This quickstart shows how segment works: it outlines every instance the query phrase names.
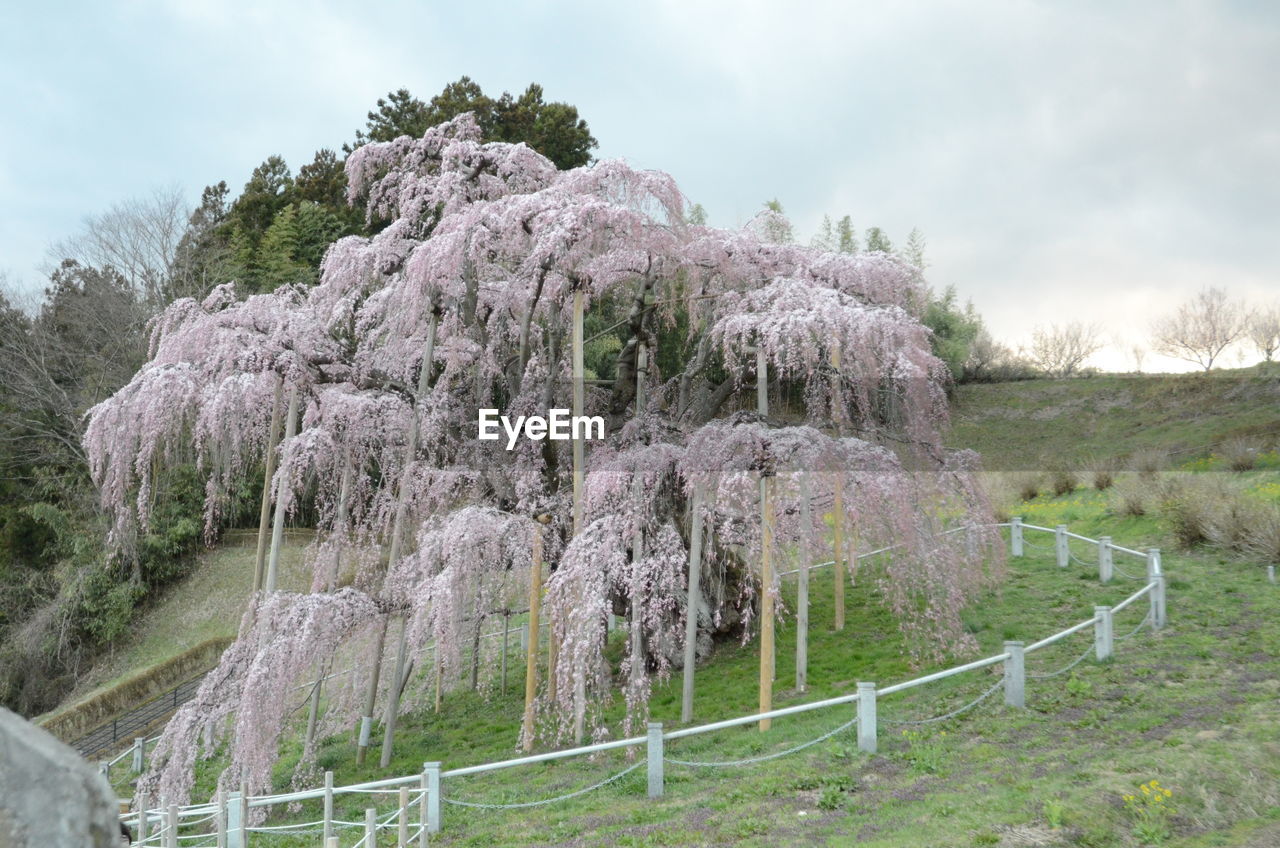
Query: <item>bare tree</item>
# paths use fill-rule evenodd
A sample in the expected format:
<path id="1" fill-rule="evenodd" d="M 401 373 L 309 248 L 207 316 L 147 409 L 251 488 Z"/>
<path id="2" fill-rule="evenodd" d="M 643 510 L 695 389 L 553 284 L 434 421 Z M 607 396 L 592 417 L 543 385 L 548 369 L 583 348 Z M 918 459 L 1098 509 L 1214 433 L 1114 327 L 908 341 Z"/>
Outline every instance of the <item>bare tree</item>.
<path id="1" fill-rule="evenodd" d="M 1280 348 L 1280 303 L 1275 303 L 1268 307 L 1264 307 L 1253 312 L 1248 321 L 1246 331 L 1248 337 L 1267 363 L 1273 361 L 1274 355 Z"/>
<path id="2" fill-rule="evenodd" d="M 114 205 L 105 212 L 85 218 L 80 232 L 51 246 L 48 252 L 53 271 L 64 259 L 73 259 L 82 266 L 105 270 L 109 268 L 120 274 L 146 303 L 154 310 L 172 301 L 171 281 L 180 243 L 188 225 L 190 209 L 179 188 L 171 187 L 152 192 L 149 196 L 130 199 Z"/>
<path id="3" fill-rule="evenodd" d="M 54 467 L 83 464 L 84 454 L 80 441 L 83 413 L 124 384 L 144 360 L 146 351 L 146 311 L 123 276 L 110 269 L 102 271 L 66 259 L 52 275 L 42 302 L 26 304 L 31 314 L 18 306 L 23 298 L 6 290 L 6 282 L 0 279 L 0 419 L 0 439 L 5 445 L 0 464 Z"/>
<path id="4" fill-rule="evenodd" d="M 1147 354 L 1147 350 L 1143 345 L 1135 343 L 1130 346 L 1130 355 L 1134 363 L 1136 373 L 1142 373 L 1144 362 Z"/>
<path id="5" fill-rule="evenodd" d="M 1059 377 L 1069 377 L 1074 375 L 1085 360 L 1102 347 L 1099 330 L 1096 325 L 1086 325 L 1080 322 L 1072 322 L 1064 325 L 1052 324 L 1047 327 L 1036 327 L 1033 333 L 1031 344 L 1027 352 L 1029 358 L 1036 367 L 1050 376 Z"/>
<path id="6" fill-rule="evenodd" d="M 1203 289 L 1190 300 L 1183 303 L 1171 314 L 1156 320 L 1152 325 L 1152 349 L 1158 353 L 1200 365 L 1205 371 L 1209 371 L 1225 349 L 1241 336 L 1245 328 L 1245 314 L 1243 308 L 1222 289 L 1210 286 Z"/>

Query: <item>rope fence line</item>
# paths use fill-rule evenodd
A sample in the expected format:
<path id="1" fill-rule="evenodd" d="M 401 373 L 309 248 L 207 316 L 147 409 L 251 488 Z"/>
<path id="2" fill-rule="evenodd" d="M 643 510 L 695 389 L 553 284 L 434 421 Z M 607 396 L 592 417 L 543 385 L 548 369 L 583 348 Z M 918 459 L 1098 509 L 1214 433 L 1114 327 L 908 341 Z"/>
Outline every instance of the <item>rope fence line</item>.
<path id="1" fill-rule="evenodd" d="M 702 767 L 706 768 L 742 766 L 768 761 L 790 755 L 818 744 L 835 736 L 856 724 L 859 719 L 855 718 L 825 733 L 814 739 L 804 742 L 779 752 L 731 761 L 700 761 L 682 760 L 664 756 L 665 762 L 688 767 Z"/>
<path id="2" fill-rule="evenodd" d="M 1091 654 L 1095 651 L 1094 646 L 1088 646 L 1085 651 L 1067 665 L 1052 672 L 1046 673 L 1029 673 L 1028 677 L 1032 679 L 1044 680 L 1055 678 L 1072 670 L 1087 658 Z"/>
<path id="3" fill-rule="evenodd" d="M 985 700 L 1005 683 L 1002 678 L 974 699 L 959 708 L 944 714 L 930 718 L 915 720 L 898 720 L 887 718 L 880 718 L 881 721 L 887 724 L 916 726 L 934 724 L 960 715 L 975 707 Z"/>
<path id="4" fill-rule="evenodd" d="M 459 799 L 443 798 L 444 803 L 456 806 L 475 809 L 519 809 L 543 806 L 578 797 L 620 780 L 646 763 L 641 760 L 601 781 L 584 788 L 550 798 L 527 802 L 511 803 L 485 803 L 465 801 Z"/>
<path id="5" fill-rule="evenodd" d="M 326 788 L 272 795 L 244 797 L 235 792 L 213 804 L 199 804 L 129 813 L 120 817 L 125 824 L 163 823 L 157 833 L 147 835 L 146 843 L 163 835 L 170 841 L 208 838 L 208 834 L 178 835 L 177 826 L 191 827 L 215 819 L 219 829 L 218 848 L 247 848 L 240 839 L 248 834 L 297 834 L 314 832 L 314 828 L 365 827 L 367 835 L 356 845 L 372 845 L 371 833 L 398 826 L 404 834 L 410 806 L 419 806 L 416 837 L 440 831 L 442 805 L 473 809 L 504 810 L 544 806 L 578 797 L 619 781 L 647 764 L 649 798 L 663 796 L 663 763 L 690 768 L 738 767 L 776 759 L 810 748 L 856 726 L 859 751 L 876 752 L 878 725 L 925 725 L 953 719 L 978 706 L 1003 686 L 1006 706 L 1024 707 L 1025 680 L 1046 680 L 1065 674 L 1094 653 L 1100 661 L 1111 657 L 1115 646 L 1137 635 L 1149 623 L 1154 631 L 1165 625 L 1165 578 L 1157 548 L 1143 552 L 1067 532 L 1066 536 L 1098 545 L 1100 551 L 1113 551 L 1147 559 L 1148 575 L 1145 585 L 1113 607 L 1097 606 L 1094 616 L 1025 647 L 1022 642 L 1005 641 L 1005 652 L 879 689 L 874 683 L 858 683 L 857 692 L 768 711 L 665 732 L 661 723 L 650 723 L 647 735 L 443 771 L 438 763 L 425 763 L 423 773 L 339 787 L 332 786 L 332 772 L 326 774 Z M 445 797 L 441 789 L 442 779 L 498 771 L 513 767 L 595 754 L 605 750 L 645 748 L 647 756 L 594 784 L 553 797 L 527 802 L 491 803 Z M 838 705 L 857 704 L 857 716 L 816 737 L 776 752 L 724 761 L 687 760 L 664 755 L 666 742 Z M 877 699 L 960 674 L 1001 664 L 1000 678 L 971 701 L 943 714 L 923 719 L 877 718 Z M 417 786 L 413 801 L 399 805 L 379 822 L 374 808 L 367 809 L 365 823 L 337 821 L 331 815 L 333 797 L 344 794 L 381 795 L 404 791 Z M 325 820 L 300 824 L 248 827 L 239 823 L 246 810 L 324 798 Z M 1026 673 L 1025 656 L 1092 627 L 1096 644 L 1062 668 L 1046 673 Z M 1120 636 L 1113 635 L 1113 616 L 1145 596 L 1149 598 L 1150 608 L 1136 627 Z M 1024 530 L 1063 534 L 1063 530 L 1024 524 L 1016 518 L 1012 523 L 959 528 L 955 531 L 1011 526 L 1015 556 L 1021 554 Z M 884 553 L 898 546 L 891 546 L 859 555 L 859 559 Z M 184 816 L 204 815 L 195 821 L 182 821 Z"/>

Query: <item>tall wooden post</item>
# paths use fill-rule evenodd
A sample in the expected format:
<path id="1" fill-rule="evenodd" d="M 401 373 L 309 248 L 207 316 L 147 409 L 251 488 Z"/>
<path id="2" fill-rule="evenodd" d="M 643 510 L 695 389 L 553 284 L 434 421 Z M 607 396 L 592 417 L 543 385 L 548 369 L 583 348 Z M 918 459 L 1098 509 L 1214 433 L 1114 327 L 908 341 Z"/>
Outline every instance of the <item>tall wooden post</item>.
<path id="1" fill-rule="evenodd" d="M 700 579 L 702 552 L 702 532 L 701 509 L 702 491 L 700 486 L 694 486 L 691 508 L 691 533 L 685 631 L 681 721 L 687 724 L 692 718 L 700 590 Z"/>
<path id="2" fill-rule="evenodd" d="M 585 392 L 584 377 L 584 292 L 579 288 L 574 291 L 573 300 L 572 335 L 572 376 L 573 382 L 572 415 L 576 418 L 584 414 Z M 573 532 L 575 536 L 580 532 L 583 515 L 584 445 L 577 428 L 574 428 L 572 446 L 573 472 Z"/>
<path id="3" fill-rule="evenodd" d="M 501 694 L 505 695 L 507 687 L 507 665 L 509 637 L 509 626 L 510 610 L 504 610 L 503 619 L 503 633 L 500 660 L 500 690 Z"/>
<path id="4" fill-rule="evenodd" d="M 523 746 L 526 753 L 532 750 L 534 726 L 534 701 L 536 694 L 538 667 L 539 620 L 541 596 L 543 543 L 541 523 L 535 522 L 533 529 L 533 540 L 530 571 L 529 608 L 524 712 L 522 732 Z"/>
<path id="5" fill-rule="evenodd" d="M 405 679 L 405 671 L 407 648 L 407 633 L 409 625 L 409 616 L 407 612 L 403 617 L 393 675 L 390 683 L 384 717 L 384 734 L 379 766 L 384 769 L 388 767 L 391 759 L 398 713 L 398 704 Z"/>
<path id="6" fill-rule="evenodd" d="M 772 560 L 773 528 L 773 510 L 770 478 L 762 472 L 759 486 L 761 510 L 761 590 L 760 618 L 761 652 L 759 690 L 760 712 L 766 712 L 772 709 L 772 686 L 775 673 L 774 628 L 774 606 L 772 592 L 773 575 Z M 762 423 L 768 414 L 768 372 L 766 351 L 757 343 L 756 352 L 757 411 Z M 770 728 L 772 720 L 764 719 L 759 722 L 759 730 L 764 731 Z"/>
<path id="7" fill-rule="evenodd" d="M 773 478 L 762 475 L 760 482 L 761 520 L 761 585 L 760 624 L 761 642 L 759 692 L 759 711 L 763 713 L 772 710 L 772 688 L 775 667 L 773 578 L 772 555 L 774 512 L 771 494 Z M 759 723 L 759 729 L 766 732 L 771 726 L 771 719 L 762 719 Z"/>
<path id="8" fill-rule="evenodd" d="M 280 550 L 282 544 L 285 513 L 284 505 L 287 480 L 282 476 L 277 487 L 271 542 L 264 588 L 269 593 L 276 591 L 279 566 Z M 285 433 L 285 442 L 292 440 L 296 434 L 298 423 L 298 390 L 295 384 L 291 389 Z"/>
<path id="9" fill-rule="evenodd" d="M 796 665 L 796 689 L 803 693 L 807 688 L 807 640 L 809 620 L 809 573 L 811 556 L 808 544 L 808 535 L 811 530 L 810 493 L 806 472 L 800 472 L 800 508 L 802 531 L 804 535 L 800 547 L 800 560 L 798 574 Z"/>
<path id="10" fill-rule="evenodd" d="M 834 483 L 833 514 L 833 571 L 834 625 L 837 632 L 845 628 L 845 556 L 844 533 L 844 479 L 842 471 L 837 470 Z M 840 381 L 841 354 L 838 347 L 832 349 L 830 356 L 834 380 Z M 838 421 L 842 419 L 842 411 L 836 415 Z M 842 392 L 837 392 L 837 397 L 841 396 Z M 841 431 L 837 425 L 837 435 Z"/>
<path id="11" fill-rule="evenodd" d="M 254 593 L 261 590 L 264 581 L 271 512 L 271 484 L 276 465 L 276 454 L 279 444 L 283 410 L 283 380 L 277 376 L 271 419 L 269 437 L 264 460 L 264 476 L 253 586 Z"/>

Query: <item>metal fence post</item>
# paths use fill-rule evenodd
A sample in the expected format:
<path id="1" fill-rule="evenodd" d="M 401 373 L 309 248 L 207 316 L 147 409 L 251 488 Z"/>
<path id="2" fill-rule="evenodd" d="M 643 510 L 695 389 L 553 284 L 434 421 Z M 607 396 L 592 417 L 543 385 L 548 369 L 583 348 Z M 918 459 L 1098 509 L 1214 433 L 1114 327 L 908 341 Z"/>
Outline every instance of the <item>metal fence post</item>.
<path id="1" fill-rule="evenodd" d="M 1095 652 L 1097 660 L 1102 661 L 1111 657 L 1113 646 L 1112 613 L 1110 606 L 1095 606 Z"/>
<path id="2" fill-rule="evenodd" d="M 1006 706 L 1025 707 L 1025 664 L 1024 641 L 1004 641 L 1004 651 L 1010 655 L 1004 664 L 1004 698 Z"/>
<path id="3" fill-rule="evenodd" d="M 1167 623 L 1166 588 L 1167 582 L 1167 576 L 1162 573 L 1157 576 L 1154 592 L 1157 596 L 1157 612 L 1156 625 L 1158 629 L 1165 627 Z"/>
<path id="4" fill-rule="evenodd" d="M 651 799 L 662 797 L 664 792 L 664 778 L 663 765 L 664 751 L 663 726 L 661 722 L 649 722 L 647 726 L 647 796 Z"/>
<path id="5" fill-rule="evenodd" d="M 408 848 L 408 824 L 409 790 L 407 784 L 399 787 L 397 825 L 397 848 Z"/>
<path id="6" fill-rule="evenodd" d="M 323 838 L 327 839 L 333 835 L 333 807 L 334 803 L 333 786 L 334 777 L 332 771 L 326 771 L 324 775 L 323 820 Z"/>
<path id="7" fill-rule="evenodd" d="M 1150 623 L 1152 631 L 1158 630 L 1160 626 L 1159 597 L 1159 593 L 1160 557 L 1158 548 L 1148 548 L 1146 564 L 1147 572 L 1147 579 L 1149 584 L 1154 584 L 1148 594 Z"/>
<path id="8" fill-rule="evenodd" d="M 418 840 L 418 848 L 429 848 L 428 822 L 429 818 L 428 803 L 429 778 L 425 769 L 421 777 L 419 804 L 419 822 L 420 826 Z"/>
<path id="9" fill-rule="evenodd" d="M 144 737 L 135 737 L 132 755 L 132 772 L 139 775 L 143 770 L 144 746 L 145 742 Z"/>
<path id="10" fill-rule="evenodd" d="M 165 844 L 166 848 L 178 848 L 178 805 L 174 804 L 170 804 L 167 809 L 165 833 Z"/>
<path id="11" fill-rule="evenodd" d="M 137 844 L 143 844 L 146 842 L 148 835 L 148 820 L 147 816 L 148 800 L 145 792 L 139 792 L 135 794 L 134 805 L 139 810 L 139 817 L 137 833 Z"/>
<path id="12" fill-rule="evenodd" d="M 424 775 L 426 784 L 427 804 L 427 832 L 436 833 L 440 831 L 441 825 L 441 780 L 440 776 L 441 762 L 426 762 L 424 766 Z"/>
<path id="13" fill-rule="evenodd" d="M 231 792 L 227 799 L 227 848 L 244 848 L 243 839 L 243 824 L 242 820 L 243 812 L 242 800 L 244 796 L 239 792 Z"/>
<path id="14" fill-rule="evenodd" d="M 1067 526 L 1064 524 L 1059 524 L 1055 529 L 1055 549 L 1058 568 L 1064 568 L 1068 566 L 1070 558 L 1069 540 L 1067 536 Z"/>
<path id="15" fill-rule="evenodd" d="M 1013 557 L 1021 557 L 1024 555 L 1023 546 L 1023 520 L 1021 516 L 1015 516 L 1011 518 L 1010 530 L 1011 540 L 1011 552 Z"/>
<path id="16" fill-rule="evenodd" d="M 860 751 L 874 754 L 877 750 L 877 717 L 876 686 L 874 682 L 857 682 L 858 702 L 857 713 L 858 721 L 857 726 L 858 746 Z"/>
<path id="17" fill-rule="evenodd" d="M 1098 543 L 1098 555 L 1099 577 L 1100 582 L 1105 584 L 1110 582 L 1113 576 L 1113 560 L 1112 541 L 1110 536 L 1102 536 Z"/>

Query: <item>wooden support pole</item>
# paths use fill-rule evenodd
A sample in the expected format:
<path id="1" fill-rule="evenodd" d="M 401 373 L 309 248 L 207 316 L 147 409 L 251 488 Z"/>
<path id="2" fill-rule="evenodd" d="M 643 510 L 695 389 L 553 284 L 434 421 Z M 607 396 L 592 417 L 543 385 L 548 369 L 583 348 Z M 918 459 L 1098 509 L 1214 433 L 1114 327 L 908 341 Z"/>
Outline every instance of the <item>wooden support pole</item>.
<path id="1" fill-rule="evenodd" d="M 810 495 L 808 480 L 801 471 L 800 506 L 802 533 L 804 534 L 800 547 L 800 560 L 798 573 L 796 633 L 796 689 L 803 693 L 807 688 L 807 651 L 808 650 L 810 553 L 807 539 L 811 530 Z"/>
<path id="2" fill-rule="evenodd" d="M 375 808 L 366 808 L 364 820 L 364 838 L 361 844 L 363 848 L 376 848 L 377 836 L 377 813 Z"/>
<path id="3" fill-rule="evenodd" d="M 285 515 L 284 502 L 288 483 L 286 476 L 282 475 L 277 487 L 271 541 L 266 574 L 263 587 L 266 592 L 270 593 L 276 591 L 279 567 L 280 551 L 282 544 Z M 298 410 L 299 402 L 297 385 L 291 387 L 289 404 L 285 430 L 285 442 L 289 443 L 296 435 L 298 423 Z"/>
<path id="4" fill-rule="evenodd" d="M 833 498 L 833 583 L 834 627 L 837 632 L 845 628 L 845 555 L 844 530 L 844 477 L 842 471 L 836 470 L 835 475 Z M 840 378 L 841 355 L 839 348 L 833 348 L 830 355 L 831 363 L 837 382 Z M 837 422 L 842 417 L 843 411 L 837 414 Z M 841 434 L 838 425 L 837 434 Z"/>
<path id="5" fill-rule="evenodd" d="M 775 668 L 773 575 L 772 558 L 774 513 L 771 492 L 772 477 L 762 476 L 760 483 L 761 517 L 761 579 L 760 628 L 761 640 L 759 694 L 759 711 L 763 713 L 772 710 L 772 688 Z M 766 732 L 771 726 L 771 719 L 760 719 L 759 729 Z"/>
<path id="6" fill-rule="evenodd" d="M 692 497 L 689 565 L 685 631 L 681 721 L 686 723 L 692 720 L 698 620 L 701 592 L 702 529 L 701 504 L 703 496 L 701 486 L 695 486 Z"/>
<path id="7" fill-rule="evenodd" d="M 1011 550 L 1011 556 L 1016 557 L 1020 557 L 1024 556 L 1023 519 L 1019 516 L 1013 516 L 1010 522 Z"/>
<path id="8" fill-rule="evenodd" d="M 268 442 L 264 459 L 264 476 L 253 585 L 254 593 L 260 591 L 264 581 L 271 515 L 271 484 L 276 465 L 276 454 L 279 443 L 283 411 L 283 380 L 277 377 Z"/>
<path id="9" fill-rule="evenodd" d="M 1055 527 L 1055 550 L 1057 567 L 1064 568 L 1069 565 L 1070 557 L 1069 540 L 1067 536 L 1067 526 L 1064 524 L 1060 524 Z"/>
<path id="10" fill-rule="evenodd" d="M 1102 536 L 1099 541 L 1098 548 L 1099 579 L 1101 583 L 1105 584 L 1110 582 L 1113 577 L 1113 554 L 1112 541 L 1110 536 Z"/>
<path id="11" fill-rule="evenodd" d="M 533 529 L 533 541 L 531 558 L 529 596 L 529 610 L 527 626 L 526 678 L 525 685 L 525 703 L 522 730 L 522 742 L 525 753 L 532 751 L 534 728 L 534 714 L 538 672 L 539 617 L 542 586 L 542 561 L 543 553 L 542 524 L 535 522 Z"/>
<path id="12" fill-rule="evenodd" d="M 389 766 L 393 751 L 394 737 L 398 715 L 398 706 L 405 675 L 405 668 L 407 660 L 407 634 L 409 626 L 409 615 L 407 612 L 402 618 L 402 626 L 400 631 L 395 665 L 389 688 L 384 715 L 384 733 L 379 765 L 383 770 Z"/>
<path id="13" fill-rule="evenodd" d="M 390 616 L 388 612 L 381 617 L 375 643 L 369 685 L 366 691 L 365 710 L 361 718 L 357 746 L 357 765 L 363 766 L 371 741 L 372 725 L 384 646 Z"/>
<path id="14" fill-rule="evenodd" d="M 834 627 L 838 632 L 845 628 L 845 555 L 843 477 L 842 472 L 836 472 L 833 500 L 833 573 Z"/>
<path id="15" fill-rule="evenodd" d="M 503 619 L 503 633 L 500 660 L 500 692 L 505 695 L 507 688 L 507 666 L 509 638 L 509 626 L 510 610 L 504 610 Z"/>
<path id="16" fill-rule="evenodd" d="M 579 287 L 573 294 L 572 339 L 572 374 L 573 380 L 572 415 L 576 418 L 584 414 L 585 393 L 584 372 L 584 292 Z M 578 428 L 574 428 L 572 444 L 573 479 L 573 532 L 575 536 L 580 532 L 583 515 L 584 441 L 580 436 Z"/>

